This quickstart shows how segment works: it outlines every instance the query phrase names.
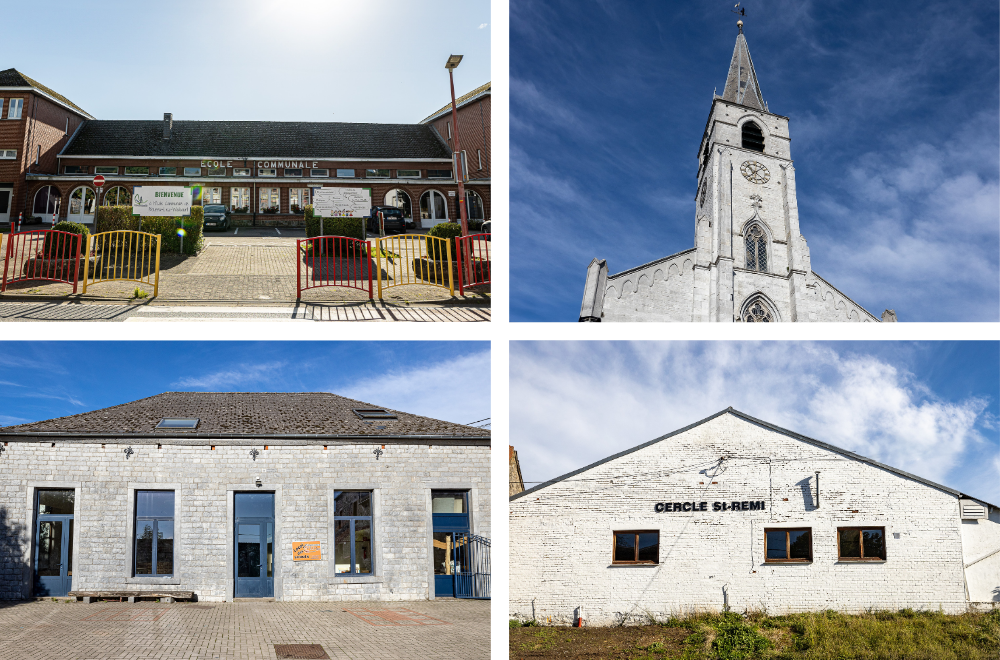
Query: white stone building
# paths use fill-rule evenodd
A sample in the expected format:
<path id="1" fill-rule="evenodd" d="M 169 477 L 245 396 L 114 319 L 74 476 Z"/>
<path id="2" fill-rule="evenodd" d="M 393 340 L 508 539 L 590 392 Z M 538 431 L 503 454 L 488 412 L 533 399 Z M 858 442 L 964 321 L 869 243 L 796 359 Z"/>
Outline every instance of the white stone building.
<path id="1" fill-rule="evenodd" d="M 490 431 L 378 407 L 327 393 L 172 393 L 72 416 L 0 429 L 0 600 L 116 592 L 192 592 L 197 600 L 219 601 L 250 597 L 284 600 L 417 600 L 471 593 L 473 560 L 490 534 Z"/>
<path id="2" fill-rule="evenodd" d="M 832 609 L 844 611 L 908 608 L 963 612 L 969 607 L 1000 603 L 1000 508 L 955 490 L 753 418 L 730 408 L 691 425 L 510 497 L 510 617 L 550 624 L 568 624 L 581 615 L 588 626 L 636 622 L 699 610 L 765 610 L 771 614 Z"/>
<path id="3" fill-rule="evenodd" d="M 723 94 L 714 98 L 698 154 L 695 231 L 695 247 L 609 276 L 607 262 L 595 258 L 589 266 L 579 321 L 766 321 L 878 321 L 878 319 L 811 270 L 809 248 L 800 231 L 788 117 L 770 113 L 761 92 L 740 22 L 737 40 Z M 881 320 L 896 321 L 895 313 L 887 309 Z"/>

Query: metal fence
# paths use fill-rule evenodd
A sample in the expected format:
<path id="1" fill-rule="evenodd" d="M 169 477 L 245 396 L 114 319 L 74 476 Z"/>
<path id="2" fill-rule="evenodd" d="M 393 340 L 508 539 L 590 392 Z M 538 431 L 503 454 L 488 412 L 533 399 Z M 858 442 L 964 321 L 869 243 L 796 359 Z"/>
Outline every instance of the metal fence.
<path id="1" fill-rule="evenodd" d="M 454 574 L 455 586 L 455 598 L 490 599 L 490 585 L 491 575 L 490 554 L 491 542 L 488 538 L 472 534 L 455 533 L 455 542 L 456 564 L 458 568 Z"/>
<path id="2" fill-rule="evenodd" d="M 378 271 L 378 260 L 371 257 L 372 246 L 368 241 L 340 236 L 322 236 L 297 240 L 297 300 L 301 300 L 302 292 L 309 289 L 324 287 L 341 287 L 352 288 L 367 292 L 369 300 L 373 299 L 373 270 Z"/>
<path id="3" fill-rule="evenodd" d="M 393 287 L 414 284 L 419 284 L 443 287 L 449 290 L 450 295 L 454 296 L 454 283 L 451 265 L 452 261 L 451 240 L 425 235 L 402 235 L 379 238 L 376 242 L 376 262 L 383 270 L 378 277 L 378 297 L 382 299 L 382 291 Z"/>
<path id="4" fill-rule="evenodd" d="M 491 244 L 490 233 L 472 234 L 456 239 L 457 249 L 457 266 L 459 285 L 459 293 L 464 296 L 464 288 L 478 285 L 491 283 L 491 265 L 490 250 Z"/>
<path id="5" fill-rule="evenodd" d="M 96 234 L 91 237 L 89 249 L 85 250 L 87 256 L 94 256 L 94 268 L 89 268 L 89 258 L 84 261 L 83 293 L 87 294 L 87 286 L 103 282 L 118 281 L 128 281 L 153 285 L 153 297 L 157 297 L 159 275 L 161 240 L 160 235 L 131 230 L 118 230 Z"/>
<path id="6" fill-rule="evenodd" d="M 43 281 L 67 283 L 73 285 L 73 293 L 76 293 L 80 273 L 81 235 L 67 232 L 51 230 L 24 231 L 8 235 L 4 258 L 3 277 L 0 283 L 0 291 L 6 291 L 9 284 L 28 281 Z"/>

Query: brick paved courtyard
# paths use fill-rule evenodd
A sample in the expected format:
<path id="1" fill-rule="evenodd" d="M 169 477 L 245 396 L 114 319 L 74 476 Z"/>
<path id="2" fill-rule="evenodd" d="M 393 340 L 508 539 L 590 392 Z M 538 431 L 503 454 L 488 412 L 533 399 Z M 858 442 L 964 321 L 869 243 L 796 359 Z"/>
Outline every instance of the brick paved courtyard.
<path id="1" fill-rule="evenodd" d="M 367 601 L 290 603 L 283 602 L 189 603 L 160 604 L 151 602 L 128 603 L 0 602 L 0 660 L 59 659 L 69 660 L 162 658 L 167 659 L 252 659 L 277 657 L 274 645 L 319 644 L 330 659 L 459 659 L 488 658 L 490 653 L 490 601 L 445 600 L 383 603 Z"/>

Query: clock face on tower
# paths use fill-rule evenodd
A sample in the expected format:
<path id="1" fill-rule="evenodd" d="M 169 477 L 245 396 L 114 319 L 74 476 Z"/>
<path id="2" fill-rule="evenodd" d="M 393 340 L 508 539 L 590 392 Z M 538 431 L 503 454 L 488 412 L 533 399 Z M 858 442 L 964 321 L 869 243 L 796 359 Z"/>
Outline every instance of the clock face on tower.
<path id="1" fill-rule="evenodd" d="M 749 181 L 753 183 L 763 184 L 769 180 L 770 176 L 769 170 L 761 163 L 754 161 L 745 161 L 740 168 L 742 175 Z"/>

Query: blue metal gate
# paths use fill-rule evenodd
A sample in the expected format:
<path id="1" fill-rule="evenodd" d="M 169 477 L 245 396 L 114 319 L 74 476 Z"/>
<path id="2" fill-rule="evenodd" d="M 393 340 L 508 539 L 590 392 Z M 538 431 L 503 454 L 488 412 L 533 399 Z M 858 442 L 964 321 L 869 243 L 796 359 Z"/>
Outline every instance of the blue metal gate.
<path id="1" fill-rule="evenodd" d="M 455 542 L 456 564 L 462 568 L 455 572 L 455 598 L 490 599 L 490 580 L 491 576 L 490 559 L 490 539 L 481 536 L 470 534 L 456 534 Z"/>

